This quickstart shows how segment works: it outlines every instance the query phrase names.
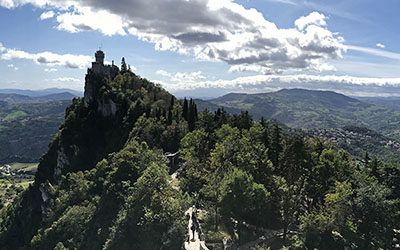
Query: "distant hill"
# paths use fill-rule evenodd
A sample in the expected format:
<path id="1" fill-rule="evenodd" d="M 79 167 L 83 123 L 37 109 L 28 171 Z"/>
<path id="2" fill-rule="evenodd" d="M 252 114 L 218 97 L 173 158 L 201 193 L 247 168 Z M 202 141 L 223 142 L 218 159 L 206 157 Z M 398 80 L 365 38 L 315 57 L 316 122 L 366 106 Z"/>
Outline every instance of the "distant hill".
<path id="1" fill-rule="evenodd" d="M 39 103 L 55 101 L 66 101 L 71 100 L 75 97 L 77 97 L 77 96 L 69 92 L 61 92 L 63 93 L 58 93 L 50 94 L 39 96 L 30 96 L 13 93 L 8 94 L 2 93 L 0 93 L 0 101 L 4 101 L 3 102 L 16 104 L 17 103 Z"/>
<path id="2" fill-rule="evenodd" d="M 38 97 L 56 94 L 65 93 L 69 93 L 75 96 L 83 96 L 82 92 L 70 89 L 60 88 L 47 88 L 49 89 L 37 90 L 33 90 L 13 89 L 0 89 L 0 94 L 14 94 L 27 96 L 32 97 Z"/>
<path id="3" fill-rule="evenodd" d="M 215 106 L 220 106 L 237 112 L 240 110 L 247 110 L 257 119 L 263 117 L 276 120 L 294 128 L 311 129 L 336 128 L 340 128 L 344 126 L 354 125 L 366 127 L 378 131 L 384 135 L 399 139 L 400 137 L 400 112 L 385 106 L 375 104 L 349 97 L 344 95 L 329 91 L 319 91 L 299 89 L 285 89 L 277 92 L 256 94 L 239 94 L 233 93 L 217 98 L 205 101 L 199 107 L 203 108 L 215 109 Z"/>
<path id="4" fill-rule="evenodd" d="M 57 99 L 69 97 L 65 95 L 57 96 L 59 95 L 43 98 L 47 101 L 39 102 L 33 102 L 31 97 L 13 94 L 8 97 L 7 101 L 1 101 L 2 94 L 0 94 L 0 163 L 21 162 L 38 162 L 40 157 L 45 153 L 52 138 L 57 131 L 63 120 L 65 115 L 65 110 L 71 103 L 72 98 L 68 98 L 68 100 L 50 101 L 50 99 L 56 100 Z"/>
<path id="5" fill-rule="evenodd" d="M 330 129 L 312 129 L 306 132 L 310 135 L 318 137 L 333 143 L 360 159 L 364 158 L 366 151 L 371 155 L 387 162 L 400 162 L 400 142 L 385 136 L 377 132 L 364 127 L 352 126 L 346 126 L 342 128 Z"/>
<path id="6" fill-rule="evenodd" d="M 358 97 L 357 99 L 361 100 L 362 101 L 374 104 L 385 106 L 389 108 L 395 109 L 400 111 L 400 97 Z"/>

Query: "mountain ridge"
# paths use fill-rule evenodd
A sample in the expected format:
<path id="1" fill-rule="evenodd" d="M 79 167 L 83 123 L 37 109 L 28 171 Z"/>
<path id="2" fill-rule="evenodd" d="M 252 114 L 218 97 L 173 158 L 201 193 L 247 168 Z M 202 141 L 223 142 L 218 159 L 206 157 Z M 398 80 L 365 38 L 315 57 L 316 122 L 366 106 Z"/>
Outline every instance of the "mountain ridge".
<path id="1" fill-rule="evenodd" d="M 348 125 L 361 125 L 381 132 L 385 135 L 400 138 L 400 112 L 391 108 L 367 102 L 338 93 L 330 91 L 324 91 L 300 89 L 285 89 L 275 92 L 255 94 L 245 94 L 233 93 L 214 99 L 203 101 L 200 106 L 203 109 L 210 107 L 214 108 L 219 107 L 229 108 L 237 113 L 241 111 L 247 110 L 257 119 L 264 118 L 276 120 L 294 128 L 310 129 L 315 128 L 339 128 Z"/>
<path id="2" fill-rule="evenodd" d="M 22 94 L 10 93 L 6 94 L 4 93 L 0 93 L 0 101 L 17 104 L 15 103 L 38 103 L 56 101 L 62 101 L 71 100 L 76 97 L 79 97 L 69 92 L 61 92 L 59 93 L 55 93 L 43 95 L 36 96 L 20 95 Z"/>
<path id="3" fill-rule="evenodd" d="M 75 96 L 83 96 L 83 92 L 66 88 L 50 88 L 38 90 L 23 89 L 19 89 L 8 88 L 4 89 L 0 89 L 0 94 L 16 94 L 23 95 L 31 97 L 37 97 L 49 95 L 53 94 L 57 94 L 66 92 L 70 93 Z"/>

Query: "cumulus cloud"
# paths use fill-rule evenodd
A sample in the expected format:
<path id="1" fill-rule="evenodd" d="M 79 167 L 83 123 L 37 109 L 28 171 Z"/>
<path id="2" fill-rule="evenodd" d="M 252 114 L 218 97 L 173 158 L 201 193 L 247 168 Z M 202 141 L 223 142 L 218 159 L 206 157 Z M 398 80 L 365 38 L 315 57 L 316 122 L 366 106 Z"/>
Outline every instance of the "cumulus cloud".
<path id="1" fill-rule="evenodd" d="M 122 18 L 116 15 L 111 14 L 108 12 L 103 10 L 97 11 L 93 11 L 89 8 L 85 7 L 81 7 L 79 11 L 68 12 L 58 15 L 56 19 L 59 24 L 57 28 L 61 30 L 65 30 L 74 33 L 81 31 L 88 30 L 92 30 L 97 31 L 108 36 L 117 35 L 126 35 L 124 28 L 124 24 Z"/>
<path id="2" fill-rule="evenodd" d="M 376 46 L 377 47 L 383 49 L 386 47 L 385 45 L 381 43 L 377 43 Z"/>
<path id="3" fill-rule="evenodd" d="M 232 66 L 232 71 L 253 70 L 267 74 L 273 74 L 288 70 L 329 70 L 333 67 L 327 65 L 326 60 L 341 58 L 345 49 L 342 38 L 327 28 L 326 17 L 320 13 L 314 12 L 295 21 L 293 28 L 285 29 L 278 28 L 274 23 L 266 20 L 260 12 L 252 8 L 248 9 L 241 5 L 230 0 L 171 0 L 167 1 L 149 0 L 122 0 L 118 1 L 98 0 L 0 0 L 0 5 L 11 8 L 30 3 L 37 7 L 58 10 L 55 19 L 58 23 L 58 29 L 74 32 L 92 30 L 100 32 L 105 35 L 120 35 L 131 34 L 142 40 L 155 44 L 155 49 L 174 51 L 183 54 L 191 55 L 201 60 L 222 61 Z"/>
<path id="4" fill-rule="evenodd" d="M 177 72 L 173 74 L 168 72 L 164 70 L 160 70 L 156 71 L 156 74 L 161 76 L 168 80 L 168 81 L 173 83 L 176 84 L 186 84 L 184 85 L 191 84 L 195 84 L 202 81 L 206 80 L 206 78 L 202 73 L 201 71 L 191 72 Z"/>
<path id="5" fill-rule="evenodd" d="M 303 30 L 309 26 L 312 25 L 320 26 L 321 27 L 325 27 L 327 24 L 325 15 L 322 14 L 317 12 L 312 12 L 307 16 L 303 16 L 298 19 L 295 21 L 295 25 L 299 30 Z"/>
<path id="6" fill-rule="evenodd" d="M 54 17 L 55 15 L 54 11 L 45 11 L 47 12 L 43 12 L 40 16 L 40 18 L 39 16 L 40 20 L 44 20 L 49 19 Z"/>
<path id="7" fill-rule="evenodd" d="M 92 61 L 92 57 L 83 55 L 63 54 L 58 54 L 51 52 L 45 51 L 47 52 L 33 53 L 27 52 L 22 50 L 6 48 L 0 43 L 0 59 L 5 60 L 22 59 L 34 61 L 35 63 L 50 66 L 63 66 L 69 68 L 79 68 L 83 69 L 89 66 L 91 61 Z"/>

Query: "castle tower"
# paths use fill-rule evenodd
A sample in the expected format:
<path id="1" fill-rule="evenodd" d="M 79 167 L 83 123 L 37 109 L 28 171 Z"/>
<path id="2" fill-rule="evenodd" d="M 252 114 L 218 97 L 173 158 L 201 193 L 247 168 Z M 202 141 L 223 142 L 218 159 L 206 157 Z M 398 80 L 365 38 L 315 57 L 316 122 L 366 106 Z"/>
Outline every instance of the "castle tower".
<path id="1" fill-rule="evenodd" d="M 99 50 L 95 53 L 96 64 L 97 63 L 101 65 L 104 65 L 104 61 L 105 55 L 103 51 Z"/>

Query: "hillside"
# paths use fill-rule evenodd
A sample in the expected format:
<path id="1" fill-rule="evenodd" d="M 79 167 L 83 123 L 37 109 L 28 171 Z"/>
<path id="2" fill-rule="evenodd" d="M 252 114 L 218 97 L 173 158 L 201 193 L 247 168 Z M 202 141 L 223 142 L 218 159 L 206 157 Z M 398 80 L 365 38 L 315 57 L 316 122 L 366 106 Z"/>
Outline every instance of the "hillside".
<path id="1" fill-rule="evenodd" d="M 73 98 L 78 97 L 70 92 L 60 92 L 60 90 L 26 91 L 28 90 L 0 90 L 0 163 L 8 163 L 16 161 L 21 162 L 38 162 L 40 157 L 45 153 L 52 138 L 57 131 L 65 116 L 65 109 L 70 105 Z M 29 95 L 16 94 L 22 92 Z M 8 93 L 1 93 L 2 91 Z M 15 91 L 15 93 L 10 92 Z"/>
<path id="2" fill-rule="evenodd" d="M 362 101 L 378 105 L 385 106 L 389 108 L 394 109 L 400 111 L 400 97 L 358 97 L 356 98 Z"/>
<path id="3" fill-rule="evenodd" d="M 0 102 L 0 163 L 21 162 L 38 162 L 40 157 L 47 151 L 49 143 L 61 124 L 65 116 L 65 109 L 71 104 L 71 100 L 38 102 L 22 101 L 18 98 L 18 104 L 15 100 L 11 102 Z"/>
<path id="4" fill-rule="evenodd" d="M 363 126 L 378 131 L 383 134 L 395 138 L 400 138 L 400 112 L 384 106 L 369 103 L 345 96 L 334 92 L 326 91 L 317 91 L 298 89 L 285 89 L 277 92 L 258 94 L 230 94 L 214 99 L 206 101 L 212 103 L 208 106 L 212 107 L 216 105 L 238 110 L 247 110 L 257 119 L 263 117 L 276 120 L 294 128 L 314 129 L 315 128 L 340 128 L 344 126 L 351 125 Z M 202 106 L 207 108 L 207 105 Z"/>
<path id="5" fill-rule="evenodd" d="M 113 68 L 113 81 L 101 72 L 87 71 L 84 98 L 75 99 L 67 109 L 64 123 L 50 144 L 49 150 L 41 159 L 33 185 L 15 201 L 15 206 L 8 206 L 4 216 L 0 220 L 0 249 L 17 249 L 21 247 L 35 249 L 52 249 L 60 244 L 69 248 L 98 249 L 109 240 L 108 245 L 118 244 L 122 236 L 127 242 L 135 242 L 148 249 L 154 249 L 151 244 L 160 244 L 174 248 L 174 244 L 180 244 L 184 241 L 181 237 L 183 228 L 181 222 L 184 210 L 178 206 L 185 205 L 179 194 L 174 193 L 169 186 L 167 169 L 165 158 L 155 150 L 137 142 L 134 135 L 130 136 L 135 124 L 142 115 L 146 113 L 149 117 L 172 116 L 175 112 L 170 104 L 175 98 L 159 87 L 135 75 L 126 69 L 119 72 L 118 68 Z M 136 181 L 141 182 L 145 185 L 163 186 L 163 197 L 169 192 L 170 198 L 166 198 L 167 202 L 161 204 L 156 200 L 147 208 L 157 212 L 153 218 L 158 218 L 157 213 L 165 212 L 169 216 L 157 222 L 157 227 L 148 228 L 149 233 L 135 236 L 117 234 L 111 226 L 116 223 L 115 219 L 126 211 L 130 215 L 140 215 L 141 202 L 147 202 L 146 197 L 153 200 L 152 193 L 137 190 L 136 197 L 132 197 L 132 188 L 138 189 Z M 166 150 L 176 150 L 180 128 L 171 125 L 169 134 L 163 134 L 159 141 L 154 140 L 147 142 L 152 148 L 161 143 Z M 128 199 L 140 199 L 145 199 L 137 202 L 138 207 L 128 207 Z M 142 238 L 153 234 L 151 241 Z M 148 122 L 145 115 L 139 122 Z M 146 135 L 150 132 L 145 131 L 136 133 Z M 126 229 L 122 221 L 119 229 Z M 175 239 L 168 243 L 168 237 Z M 87 173 L 79 171 L 93 170 Z M 142 129 L 151 129 L 149 126 Z"/>
<path id="6" fill-rule="evenodd" d="M 400 162 L 400 145 L 399 141 L 392 139 L 377 132 L 364 127 L 354 126 L 346 126 L 342 128 L 320 129 L 317 128 L 308 130 L 306 133 L 311 136 L 321 138 L 347 151 L 351 154 L 359 159 L 363 159 L 367 152 L 371 157 L 375 157 L 378 159 L 389 162 Z"/>
<path id="7" fill-rule="evenodd" d="M 69 92 L 63 92 L 59 93 L 56 93 L 44 95 L 36 96 L 32 96 L 24 95 L 13 93 L 6 94 L 0 93 L 0 102 L 5 102 L 10 104 L 25 103 L 40 103 L 56 101 L 69 101 L 73 99 L 73 98 L 77 96 Z"/>
<path id="8" fill-rule="evenodd" d="M 38 97 L 63 93 L 69 93 L 75 96 L 82 96 L 83 94 L 84 93 L 75 90 L 62 88 L 47 88 L 49 89 L 37 90 L 15 89 L 0 89 L 0 94 L 14 94 L 27 96 L 32 97 Z"/>
<path id="9" fill-rule="evenodd" d="M 13 202 L 0 210 L 0 249 L 181 249 L 192 242 L 200 242 L 189 235 L 197 235 L 205 245 L 222 248 L 224 240 L 231 247 L 253 247 L 260 250 L 271 246 L 277 249 L 287 246 L 294 249 L 323 249 L 328 243 L 331 249 L 349 249 L 392 248 L 399 238 L 395 231 L 400 219 L 395 212 L 400 203 L 399 185 L 400 167 L 373 160 L 363 163 L 353 159 L 348 153 L 324 143 L 318 138 L 313 138 L 288 130 L 284 130 L 276 124 L 265 120 L 254 121 L 247 111 L 232 116 L 223 110 L 200 112 L 194 100 L 178 100 L 159 86 L 130 72 L 123 60 L 121 68 L 103 64 L 104 52 L 98 51 L 92 68 L 88 70 L 85 80 L 85 93 L 83 98 L 76 98 L 67 109 L 64 122 L 50 144 L 48 151 L 41 159 L 33 182 L 26 191 L 21 192 Z M 194 225 L 190 233 L 187 225 Z"/>

